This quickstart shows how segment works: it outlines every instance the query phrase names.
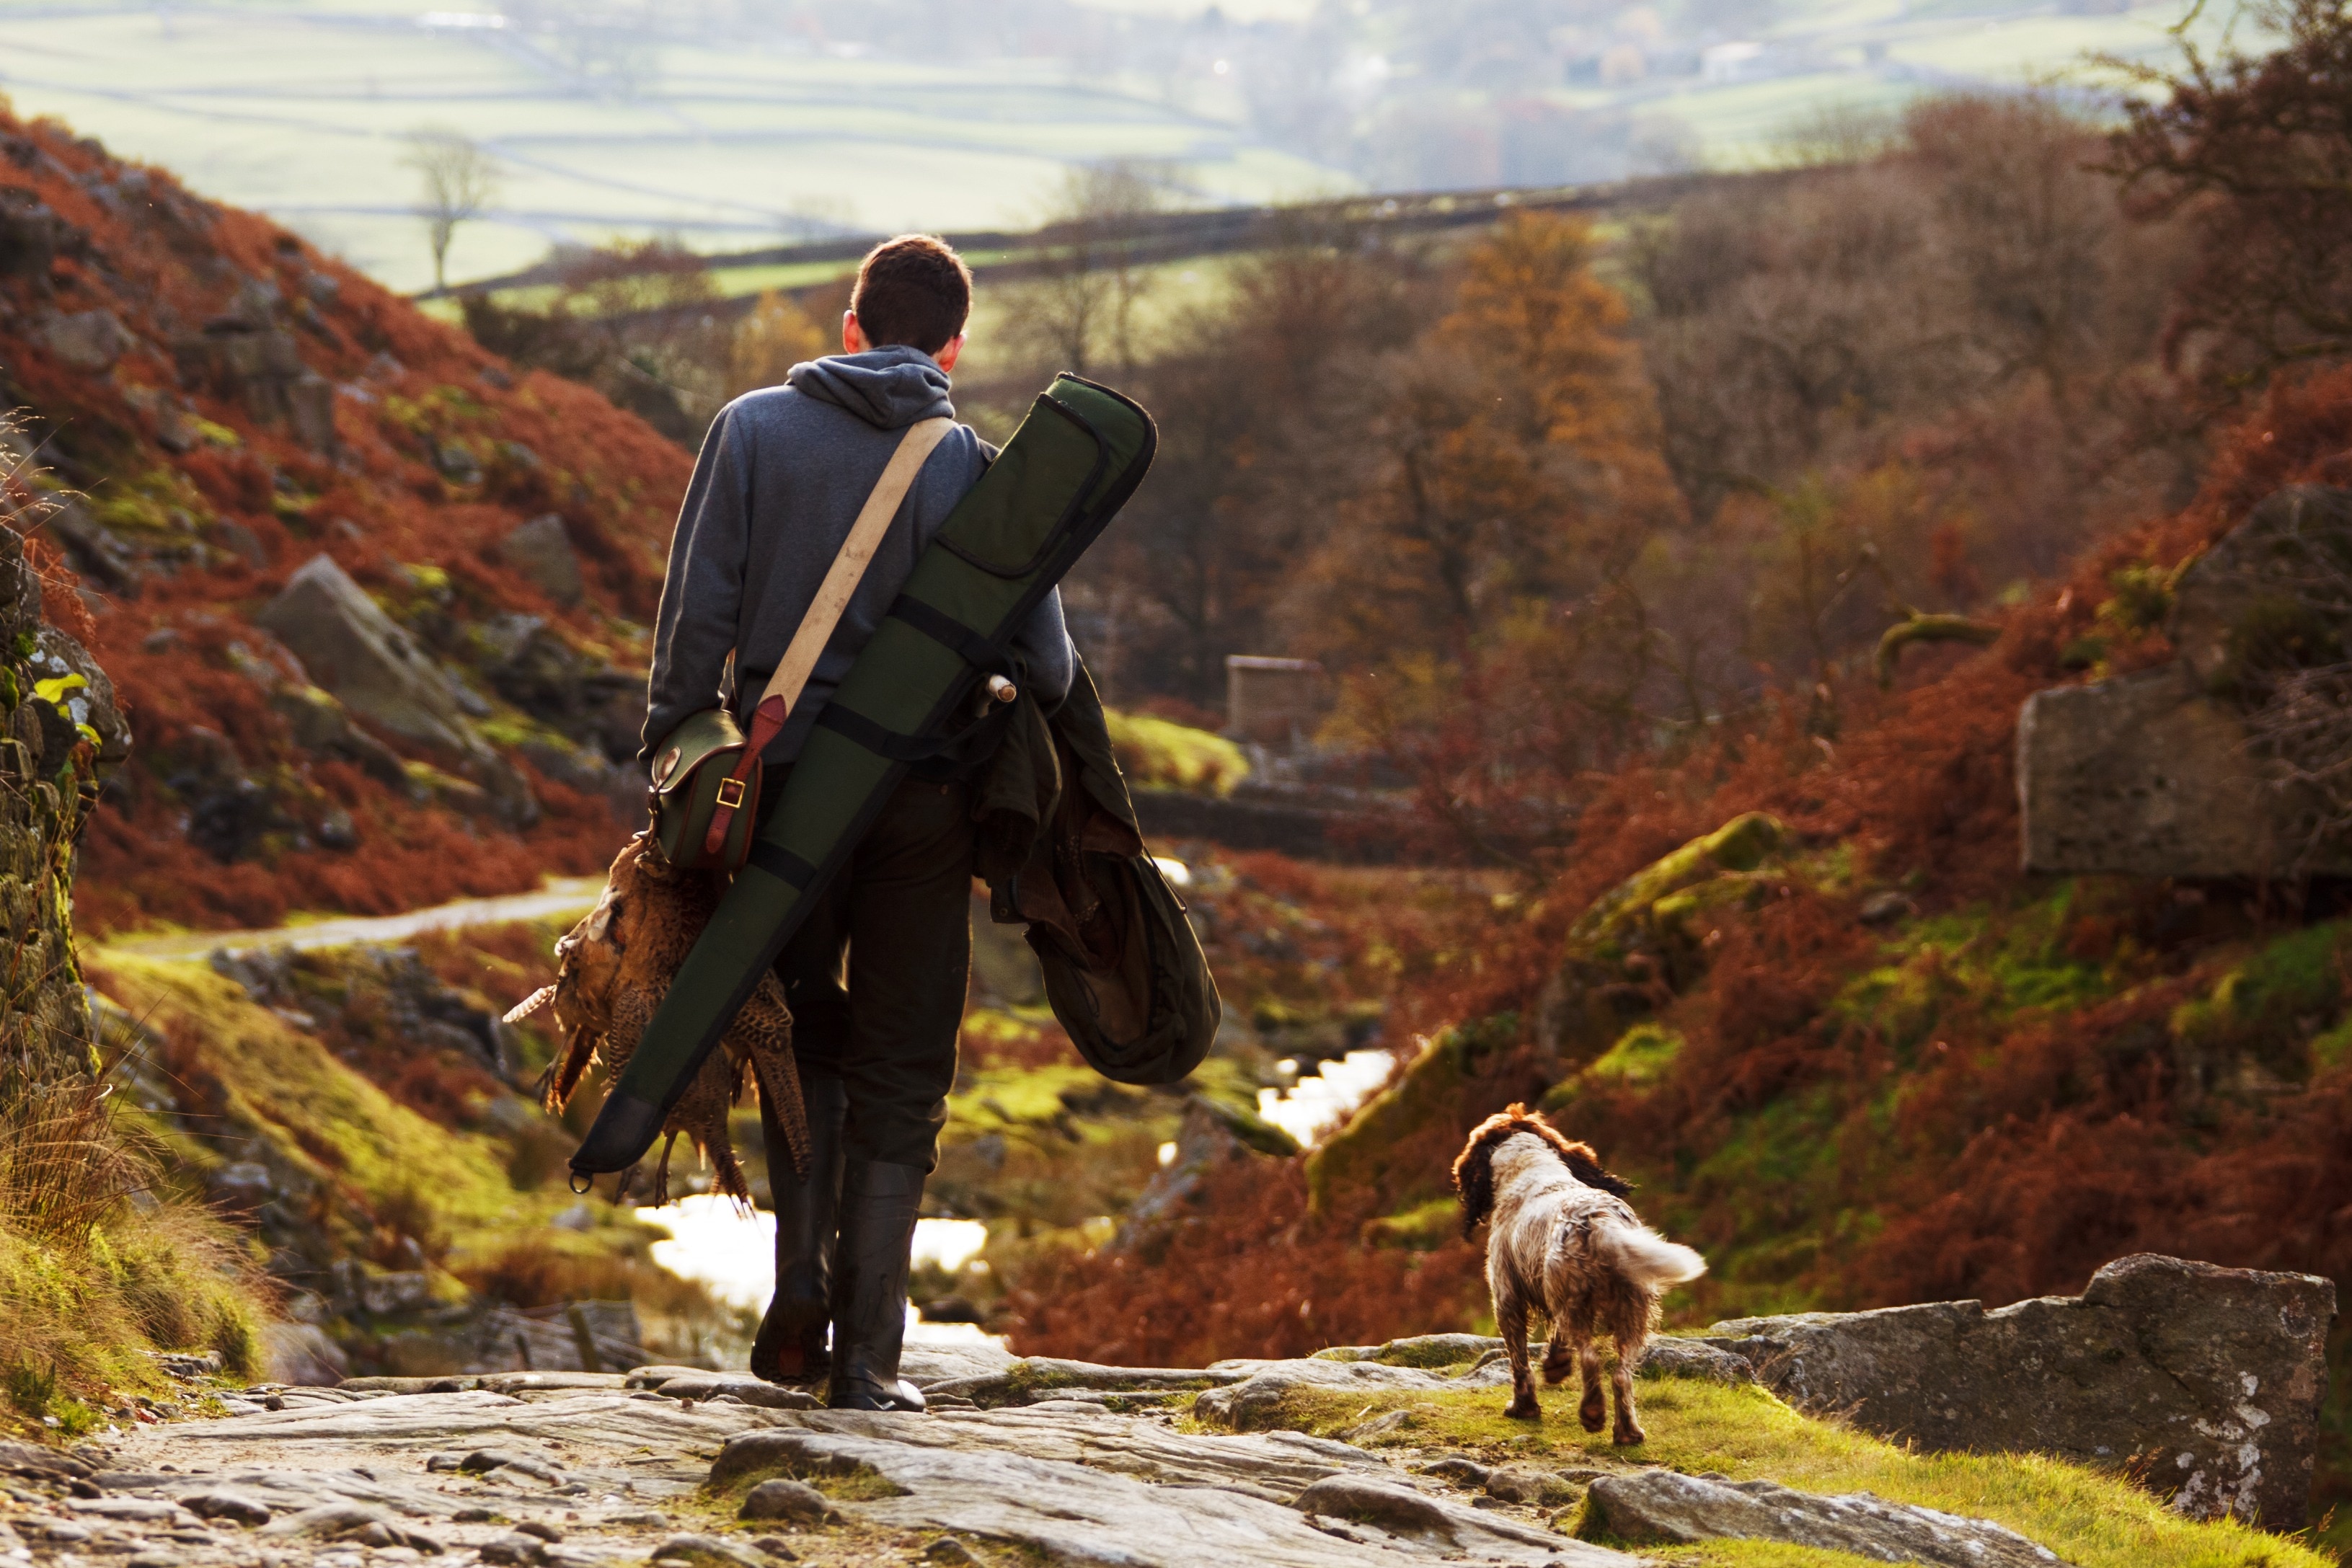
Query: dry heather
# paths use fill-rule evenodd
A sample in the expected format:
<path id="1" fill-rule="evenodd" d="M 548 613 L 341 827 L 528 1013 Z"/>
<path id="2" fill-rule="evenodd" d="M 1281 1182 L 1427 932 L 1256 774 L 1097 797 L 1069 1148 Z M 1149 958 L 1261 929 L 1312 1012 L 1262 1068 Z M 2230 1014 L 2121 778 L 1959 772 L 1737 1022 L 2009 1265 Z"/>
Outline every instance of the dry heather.
<path id="1" fill-rule="evenodd" d="M 299 566 L 323 550 L 400 615 L 433 611 L 465 627 L 507 613 L 542 617 L 576 653 L 640 668 L 669 527 L 690 464 L 687 454 L 590 390 L 546 374 L 513 372 L 466 337 L 263 219 L 194 197 L 163 172 L 125 165 L 52 121 L 25 123 L 0 110 L 8 183 L 55 254 L 37 268 L 17 255 L 0 279 L 0 403 L 27 409 L 46 441 L 40 457 L 137 559 L 79 560 L 89 610 L 60 592 L 59 622 L 90 644 L 121 689 L 141 744 L 89 831 L 77 904 L 86 928 L 269 924 L 292 907 L 379 912 L 530 886 L 548 872 L 590 873 L 603 866 L 619 835 L 604 804 L 542 777 L 532 781 L 544 818 L 519 834 L 299 747 L 251 670 L 283 658 L 248 620 Z M 207 330 L 257 298 L 274 303 L 304 370 L 332 384 L 333 454 L 307 450 L 285 425 L 257 418 L 246 398 L 183 370 L 202 361 Z M 222 737 L 286 821 L 225 863 L 188 841 L 177 783 Z M 496 542 L 524 519 L 555 514 L 581 563 L 587 598 L 567 607 L 499 555 Z M 123 329 L 120 359 L 95 373 L 63 357 L 52 324 L 104 312 Z M 362 850 L 323 848 L 314 821 L 337 807 L 352 815 Z M 485 722 L 502 747 L 531 724 L 510 710 Z"/>

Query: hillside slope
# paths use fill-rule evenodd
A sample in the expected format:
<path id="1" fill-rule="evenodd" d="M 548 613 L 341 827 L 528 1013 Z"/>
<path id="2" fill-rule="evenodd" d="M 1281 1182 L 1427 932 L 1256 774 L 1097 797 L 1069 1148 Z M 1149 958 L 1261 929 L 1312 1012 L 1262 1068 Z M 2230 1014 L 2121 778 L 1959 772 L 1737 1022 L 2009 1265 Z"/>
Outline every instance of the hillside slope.
<path id="1" fill-rule="evenodd" d="M 266 221 L 192 197 L 163 172 L 122 162 L 57 125 L 0 116 L 0 404 L 26 411 L 42 465 L 71 490 L 47 529 L 84 585 L 81 632 L 110 670 L 142 737 L 87 840 L 78 904 L 85 928 L 268 924 L 292 908 L 373 912 L 533 885 L 543 873 L 601 870 L 618 834 L 608 800 L 626 794 L 609 761 L 634 753 L 645 637 L 688 455 L 591 392 L 544 374 L 516 375 L 467 339 Z M 297 573 L 334 591 L 322 555 L 365 592 L 319 595 L 292 613 L 267 609 Z M 356 635 L 366 648 L 321 658 Z M 12 448 L 0 467 L 37 455 Z"/>
<path id="2" fill-rule="evenodd" d="M 1310 1156 L 1226 1169 L 1147 1245 L 1063 1260 L 1017 1282 L 1020 1350 L 1180 1364 L 1468 1324 L 1487 1315 L 1478 1251 L 1460 1238 L 1444 1174 L 1467 1126 L 1514 1099 L 1539 1103 L 1632 1179 L 1644 1216 L 1709 1256 L 1709 1275 L 1668 1301 L 1675 1320 L 1977 1296 L 1991 1305 L 2079 1289 L 2101 1262 L 2139 1249 L 2352 1280 L 2351 929 L 2339 888 L 2021 875 L 2014 756 L 2019 706 L 2036 689 L 2150 666 L 2172 653 L 2158 621 L 2134 601 L 2284 485 L 2352 481 L 2352 374 L 2337 372 L 2275 394 L 2225 449 L 2190 507 L 2114 538 L 2007 618 L 1992 648 L 1937 653 L 1885 696 L 1860 685 L 1837 692 L 1835 723 L 1793 702 L 1754 729 L 1623 773 L 1578 825 L 1576 849 L 1540 895 L 1463 912 L 1466 960 L 1409 986 L 1394 1016 L 1431 1038 L 1390 1089 Z M 2321 1518 L 2347 1486 L 2339 1334 L 2335 1414 L 2312 1513 Z"/>

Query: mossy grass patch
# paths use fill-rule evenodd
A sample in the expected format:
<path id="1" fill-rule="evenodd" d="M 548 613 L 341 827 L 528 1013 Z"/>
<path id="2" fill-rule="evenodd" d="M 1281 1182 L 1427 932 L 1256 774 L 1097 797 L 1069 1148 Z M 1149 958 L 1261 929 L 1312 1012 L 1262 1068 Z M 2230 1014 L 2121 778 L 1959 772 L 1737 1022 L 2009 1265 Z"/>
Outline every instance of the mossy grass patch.
<path id="1" fill-rule="evenodd" d="M 1921 1455 L 1843 1426 L 1804 1416 L 1761 1389 L 1682 1379 L 1643 1379 L 1639 1385 L 1640 1415 L 1649 1440 L 1639 1448 L 1622 1449 L 1577 1426 L 1574 1385 L 1542 1393 L 1545 1420 L 1533 1426 L 1504 1417 L 1505 1391 L 1353 1393 L 1303 1387 L 1286 1396 L 1277 1424 L 1317 1435 L 1334 1437 L 1403 1410 L 1409 1421 L 1360 1439 L 1369 1446 L 1444 1448 L 1478 1454 L 1482 1459 L 1604 1469 L 1658 1463 L 1685 1473 L 1718 1472 L 1736 1480 L 1763 1479 L 1817 1494 L 1870 1491 L 1884 1499 L 2000 1522 L 2032 1538 L 2079 1568 L 2330 1568 L 2335 1559 L 2302 1543 L 2232 1521 L 2192 1522 L 2168 1512 L 2162 1501 L 2117 1478 L 2035 1455 Z M 1751 1543 L 1726 1543 L 1665 1560 L 1741 1566 L 1850 1562 L 1834 1552 L 1771 1556 Z"/>

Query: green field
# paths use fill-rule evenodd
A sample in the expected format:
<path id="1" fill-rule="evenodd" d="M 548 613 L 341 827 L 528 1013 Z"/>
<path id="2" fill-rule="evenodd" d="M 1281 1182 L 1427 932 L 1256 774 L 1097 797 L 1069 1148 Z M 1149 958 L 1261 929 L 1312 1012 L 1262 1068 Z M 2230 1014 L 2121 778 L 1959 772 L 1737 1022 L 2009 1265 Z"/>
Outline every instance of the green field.
<path id="1" fill-rule="evenodd" d="M 500 275 L 534 263 L 552 245 L 668 234 L 711 253 L 744 251 L 830 233 L 1026 226 L 1042 217 L 1067 165 L 1118 157 L 1168 165 L 1189 201 L 1255 203 L 1343 193 L 1378 177 L 1270 144 L 1251 129 L 1247 97 L 1216 62 L 1174 51 L 1156 71 L 1009 56 L 951 68 L 756 32 L 629 46 L 625 88 L 551 51 L 545 36 L 498 14 L 433 9 L 429 0 L 298 0 L 160 6 L 0 0 L 0 86 L 21 114 L 58 116 L 122 153 L 170 168 L 203 193 L 267 212 L 395 287 L 420 287 L 430 276 L 402 138 L 425 124 L 452 127 L 488 145 L 507 172 L 491 216 L 460 230 L 450 260 L 452 280 Z M 1509 104 L 1398 76 L 1360 109 L 1367 127 L 1395 103 L 1433 105 L 1431 135 L 1469 137 L 1507 112 L 1607 110 L 1666 126 L 1707 166 L 1749 168 L 1782 158 L 1789 127 L 1825 104 L 1888 109 L 1924 90 L 2083 78 L 2088 52 L 2158 57 L 2184 0 L 2095 16 L 2000 0 L 1790 0 L 1757 39 L 1769 53 L 1740 79 L 1685 66 L 1602 85 L 1597 78 L 1516 90 Z M 1104 11 L 1160 26 L 1202 11 L 1206 0 L 1095 0 Z M 1227 12 L 1266 26 L 1296 26 L 1308 0 L 1257 0 Z M 730 291 L 808 279 L 729 278 Z M 1379 45 L 1378 11 L 1353 48 Z"/>

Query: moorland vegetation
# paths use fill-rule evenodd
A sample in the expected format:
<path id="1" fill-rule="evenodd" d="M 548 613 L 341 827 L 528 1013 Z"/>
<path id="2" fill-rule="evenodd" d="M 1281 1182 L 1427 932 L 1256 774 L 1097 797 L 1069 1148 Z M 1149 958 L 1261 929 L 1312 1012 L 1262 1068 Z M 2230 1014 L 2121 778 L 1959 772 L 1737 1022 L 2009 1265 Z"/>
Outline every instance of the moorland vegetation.
<path id="1" fill-rule="evenodd" d="M 1715 1261 L 1679 1316 L 2065 1291 L 2136 1247 L 2352 1279 L 2343 1243 L 2347 944 L 2334 889 L 2021 875 L 2012 741 L 2026 695 L 2168 658 L 2162 612 L 2178 567 L 2286 483 L 2352 483 L 2352 382 L 2327 313 L 2340 277 L 2292 214 L 2343 224 L 2332 62 L 2352 27 L 2339 6 L 2303 0 L 2279 54 L 2200 63 L 2117 136 L 2036 99 L 1937 100 L 1794 174 L 1713 184 L 1657 217 L 1603 227 L 1517 214 L 1467 238 L 1398 245 L 1306 226 L 1190 294 L 1118 269 L 1118 246 L 1007 293 L 1032 329 L 982 350 L 959 395 L 1002 433 L 1052 357 L 1079 351 L 1160 415 L 1160 471 L 1070 594 L 1082 643 L 1132 722 L 1128 747 L 1192 788 L 1226 788 L 1234 759 L 1182 727 L 1213 704 L 1225 654 L 1281 650 L 1320 657 L 1340 693 L 1324 740 L 1403 781 L 1431 870 L 1336 869 L 1204 852 L 1194 902 L 1239 1026 L 1200 1087 L 1249 1150 L 1137 1226 L 1103 1223 L 1148 1191 L 1184 1105 L 1080 1082 L 1032 996 L 977 996 L 940 1187 L 992 1222 L 992 1273 L 952 1280 L 1022 1347 L 1142 1364 L 1302 1351 L 1476 1322 L 1484 1303 L 1442 1179 L 1464 1128 L 1510 1099 L 1538 1099 L 1642 1186 L 1643 1211 Z M 619 829 L 608 798 L 630 749 L 612 697 L 638 662 L 695 410 L 811 351 L 838 302 L 823 283 L 725 318 L 690 257 L 596 259 L 545 302 L 481 301 L 469 340 L 257 219 L 208 204 L 54 125 L 6 122 L 0 180 L 0 392 L 32 412 L 59 621 L 110 671 L 138 737 L 81 836 L 74 914 L 85 935 L 399 908 L 602 867 Z M 655 1294 L 641 1228 L 605 1214 L 575 1229 L 551 1178 L 562 1135 L 517 1095 L 550 1044 L 525 1033 L 509 1059 L 385 1031 L 386 996 L 458 990 L 482 1013 L 544 978 L 544 931 L 432 948 L 423 981 L 362 956 L 206 977 L 97 954 L 89 972 L 166 1069 L 150 1134 L 185 1172 L 177 1210 L 250 1143 L 318 1257 L 248 1232 L 240 1257 L 318 1273 L 334 1258 L 536 1305 L 594 1289 Z M 336 697 L 258 622 L 289 578 L 322 552 L 463 688 L 477 748 L 415 740 Z M 1315 1151 L 1294 1156 L 1244 1114 L 1278 1064 L 1377 1040 L 1415 1046 L 1391 1088 Z M 671 439 L 613 405 L 650 385 L 667 402 Z M 204 1337 L 161 1319 L 123 1343 Z M 2316 1513 L 2348 1483 L 2334 1451 Z"/>

